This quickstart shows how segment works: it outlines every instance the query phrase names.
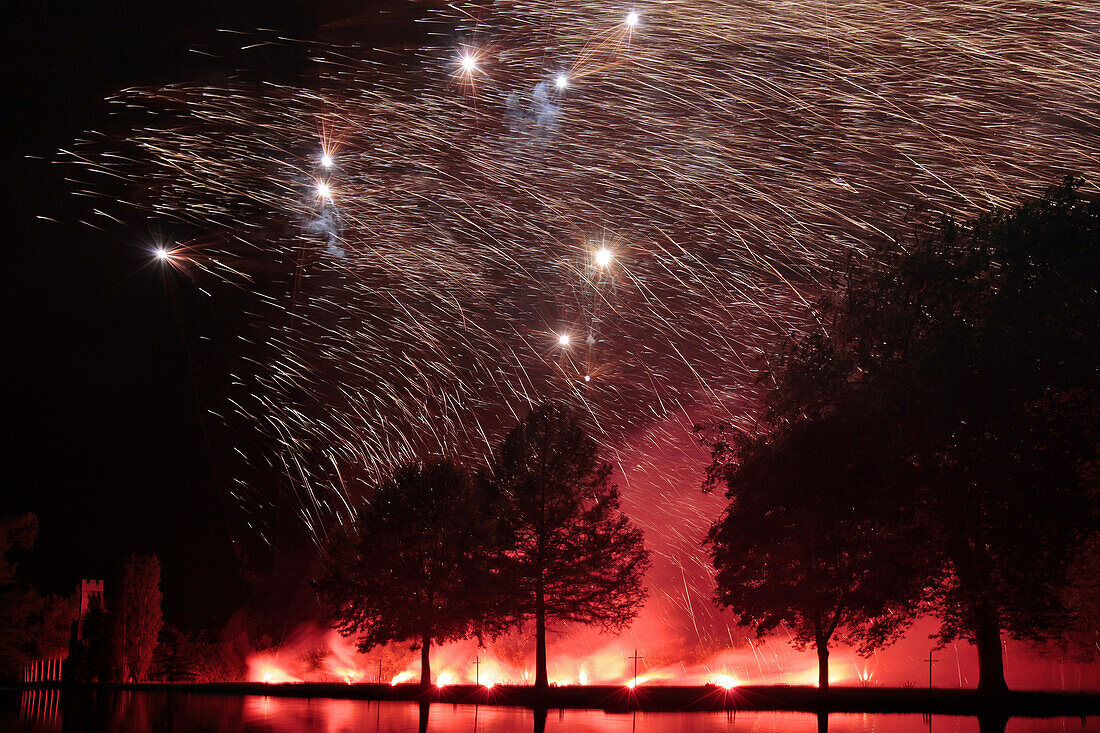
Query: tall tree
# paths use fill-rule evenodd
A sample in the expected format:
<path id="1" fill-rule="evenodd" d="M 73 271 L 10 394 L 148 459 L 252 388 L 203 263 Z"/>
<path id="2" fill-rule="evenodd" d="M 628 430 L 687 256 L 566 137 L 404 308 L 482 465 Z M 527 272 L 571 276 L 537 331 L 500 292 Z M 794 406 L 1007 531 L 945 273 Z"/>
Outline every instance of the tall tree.
<path id="1" fill-rule="evenodd" d="M 357 637 L 358 648 L 364 652 L 388 642 L 412 641 L 421 651 L 421 685 L 431 684 L 430 651 L 432 642 L 443 643 L 494 630 L 492 617 L 488 614 L 498 581 L 497 554 L 498 532 L 495 503 L 485 482 L 476 481 L 464 467 L 449 459 L 403 465 L 359 508 L 357 518 L 328 544 L 321 571 L 313 586 L 341 634 Z"/>
<path id="2" fill-rule="evenodd" d="M 1065 638 L 1059 640 L 1065 652 L 1082 661 L 1095 661 L 1100 654 L 1100 534 L 1093 536 L 1081 549 L 1071 565 L 1070 583 L 1063 594 L 1063 601 L 1073 615 L 1073 624 Z"/>
<path id="3" fill-rule="evenodd" d="M 724 485 L 731 504 L 711 529 L 706 540 L 717 574 L 716 602 L 735 611 L 739 623 L 766 637 L 786 627 L 796 648 L 813 645 L 817 652 L 819 688 L 829 687 L 829 646 L 835 637 L 857 645 L 865 655 L 897 639 L 914 617 L 918 608 L 911 602 L 926 574 L 926 556 L 914 548 L 926 534 L 921 524 L 897 513 L 906 509 L 894 505 L 885 489 L 900 475 L 889 454 L 871 440 L 873 422 L 862 408 L 776 426 L 773 430 L 713 443 L 714 461 L 709 470 L 709 487 Z"/>
<path id="4" fill-rule="evenodd" d="M 0 521 L 0 679 L 17 680 L 24 666 L 33 658 L 34 636 L 31 622 L 38 610 L 39 598 L 33 590 L 20 583 L 17 578 L 18 565 L 12 555 L 12 551 L 31 548 L 37 536 L 38 526 L 37 518 L 32 513 L 23 516 Z"/>
<path id="5" fill-rule="evenodd" d="M 1096 473 L 1100 433 L 1100 202 L 1082 199 L 1076 183 L 1069 180 L 1043 197 L 1006 211 L 993 211 L 963 225 L 947 219 L 937 230 L 905 247 L 891 246 L 879 253 L 878 267 L 856 272 L 838 331 L 863 382 L 891 400 L 903 418 L 895 444 L 920 475 L 920 491 L 905 498 L 928 513 L 948 571 L 937 591 L 942 642 L 962 638 L 976 644 L 981 667 L 980 690 L 1004 690 L 1002 635 L 1038 642 L 1063 633 L 1071 619 L 1063 600 L 1070 562 L 1095 525 Z"/>
<path id="6" fill-rule="evenodd" d="M 120 595 L 116 607 L 111 614 L 115 649 L 115 666 L 121 680 L 142 682 L 147 680 L 163 623 L 159 559 L 154 555 L 131 555 L 124 564 Z"/>
<path id="7" fill-rule="evenodd" d="M 506 437 L 493 464 L 493 480 L 502 497 L 502 505 L 514 543 L 508 553 L 514 580 L 509 585 L 508 613 L 515 623 L 534 619 L 536 638 L 536 688 L 548 688 L 546 637 L 548 620 L 596 624 L 608 630 L 619 630 L 632 622 L 647 594 L 643 580 L 650 561 L 639 531 L 621 511 L 617 487 L 610 482 L 612 467 L 599 460 L 596 442 L 587 435 L 573 412 L 551 405 L 539 405 L 533 409 Z"/>
<path id="8" fill-rule="evenodd" d="M 1098 446 L 1100 442 L 1100 260 L 1100 203 L 1082 198 L 1074 181 L 1068 181 L 1042 198 L 962 224 L 949 219 L 910 242 L 884 244 L 869 262 L 852 270 L 842 296 L 824 311 L 831 336 L 808 334 L 786 353 L 769 406 L 768 423 L 826 422 L 831 415 L 869 405 L 888 417 L 870 431 L 904 478 L 882 485 L 896 505 L 930 531 L 923 550 L 937 555 L 927 579 L 941 624 L 939 640 L 964 639 L 975 644 L 980 658 L 980 690 L 1005 690 L 1001 635 L 1038 642 L 1063 633 L 1073 618 L 1064 591 L 1070 581 L 1070 563 L 1096 527 Z"/>
<path id="9" fill-rule="evenodd" d="M 27 514 L 20 517 L 0 520 L 0 681 L 13 681 L 19 678 L 25 666 L 35 660 L 58 657 L 67 649 L 69 631 L 74 612 L 74 599 L 50 595 L 43 595 L 28 584 L 18 581 L 18 568 L 13 552 L 31 549 L 37 536 L 38 522 L 35 514 Z"/>

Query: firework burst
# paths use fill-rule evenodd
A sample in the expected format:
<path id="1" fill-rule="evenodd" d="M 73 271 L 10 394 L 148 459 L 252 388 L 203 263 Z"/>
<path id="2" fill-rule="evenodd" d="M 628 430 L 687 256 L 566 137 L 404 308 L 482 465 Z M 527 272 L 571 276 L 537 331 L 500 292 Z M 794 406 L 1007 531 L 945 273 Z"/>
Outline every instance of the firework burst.
<path id="1" fill-rule="evenodd" d="M 689 433 L 692 421 L 719 418 L 750 423 L 759 359 L 786 333 L 814 322 L 811 304 L 848 257 L 862 257 L 876 239 L 900 233 L 917 206 L 964 214 L 1017 201 L 1073 171 L 1094 183 L 1100 168 L 1100 10 L 1085 0 L 874 2 L 669 0 L 624 7 L 604 2 L 499 1 L 425 12 L 439 45 L 388 54 L 339 46 L 310 46 L 316 64 L 297 86 L 237 83 L 128 90 L 115 100 L 142 121 L 127 136 L 79 144 L 70 153 L 93 195 L 105 189 L 100 177 L 123 181 L 130 210 L 111 218 L 200 234 L 197 244 L 157 252 L 211 282 L 211 274 L 247 290 L 250 321 L 239 368 L 214 413 L 264 439 L 241 444 L 242 456 L 269 462 L 291 479 L 305 524 L 318 534 L 334 519 L 347 520 L 354 495 L 398 461 L 444 451 L 480 459 L 533 400 L 568 399 L 579 406 L 621 470 L 628 501 L 659 557 L 656 604 L 695 616 L 709 594 L 709 576 L 697 550 L 700 531 L 715 514 L 715 500 L 697 495 L 700 456 Z M 236 495 L 246 509 L 270 502 L 269 491 L 243 485 Z"/>

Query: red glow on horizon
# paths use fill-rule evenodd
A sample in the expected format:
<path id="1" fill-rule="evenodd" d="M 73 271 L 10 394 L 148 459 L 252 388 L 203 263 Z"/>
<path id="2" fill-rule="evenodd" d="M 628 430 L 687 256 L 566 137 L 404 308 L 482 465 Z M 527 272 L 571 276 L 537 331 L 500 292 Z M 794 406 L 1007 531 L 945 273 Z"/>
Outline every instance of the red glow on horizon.
<path id="1" fill-rule="evenodd" d="M 632 629 L 628 649 L 623 639 L 601 635 L 595 630 L 576 626 L 555 638 L 548 649 L 550 680 L 554 686 L 612 685 L 630 689 L 642 685 L 711 685 L 727 689 L 747 685 L 783 684 L 816 687 L 818 682 L 817 660 L 812 648 L 799 653 L 781 638 L 762 643 L 736 635 L 723 646 L 715 641 L 712 651 L 702 653 L 685 645 L 683 638 L 663 636 L 660 631 L 667 610 L 657 607 L 645 610 Z M 420 675 L 418 654 L 399 643 L 361 654 L 352 641 L 314 625 L 304 625 L 281 647 L 255 653 L 248 658 L 248 681 L 271 683 L 322 682 L 347 684 L 385 682 L 395 685 L 416 681 Z M 431 664 L 438 686 L 477 684 L 487 690 L 502 685 L 530 685 L 534 674 L 526 665 L 534 654 L 527 635 L 519 631 L 484 648 L 473 640 L 432 647 Z M 832 648 L 830 674 L 831 685 L 898 687 L 927 685 L 926 647 L 928 635 L 935 630 L 935 621 L 928 619 L 918 624 L 904 640 L 867 660 L 842 645 Z M 1043 656 L 1022 644 L 1010 642 L 1006 646 L 1006 670 L 1010 686 L 1068 690 L 1100 689 L 1100 665 L 1074 664 Z M 961 643 L 947 647 L 934 669 L 935 687 L 972 688 L 977 680 L 976 654 L 971 646 Z M 633 665 L 629 658 L 637 638 L 645 639 L 649 647 L 638 651 L 647 657 L 670 661 L 639 670 L 637 679 L 632 679 Z"/>
<path id="2" fill-rule="evenodd" d="M 287 672 L 281 665 L 277 663 L 274 657 L 267 655 L 259 655 L 254 659 L 249 659 L 248 666 L 249 666 L 248 681 L 253 682 L 261 682 L 266 684 L 299 683 L 303 680 Z"/>

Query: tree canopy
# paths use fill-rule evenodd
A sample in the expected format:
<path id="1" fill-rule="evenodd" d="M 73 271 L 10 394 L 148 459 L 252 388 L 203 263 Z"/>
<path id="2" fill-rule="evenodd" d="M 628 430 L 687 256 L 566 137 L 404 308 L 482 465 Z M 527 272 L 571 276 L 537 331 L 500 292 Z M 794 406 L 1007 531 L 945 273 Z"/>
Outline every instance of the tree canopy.
<path id="1" fill-rule="evenodd" d="M 511 579 L 504 607 L 514 622 L 534 620 L 536 628 L 536 687 L 548 687 L 546 645 L 548 620 L 594 624 L 608 630 L 621 630 L 635 618 L 647 592 L 643 581 L 650 561 L 640 532 L 621 511 L 617 487 L 610 482 L 611 465 L 600 461 L 596 442 L 587 434 L 572 411 L 546 403 L 533 408 L 507 436 L 494 460 L 493 481 L 499 492 L 512 543 L 507 552 Z"/>
<path id="2" fill-rule="evenodd" d="M 496 616 L 489 614 L 499 584 L 497 507 L 487 482 L 475 481 L 468 470 L 451 459 L 401 465 L 390 480 L 378 487 L 359 509 L 356 520 L 333 538 L 327 547 L 322 570 L 313 585 L 340 633 L 356 637 L 360 651 L 390 642 L 411 641 L 421 649 L 421 684 L 430 685 L 430 646 L 492 630 Z"/>
<path id="3" fill-rule="evenodd" d="M 147 680 L 163 624 L 160 563 L 156 555 L 131 555 L 124 564 L 121 585 L 114 608 L 110 610 L 112 629 L 113 662 L 118 680 L 142 682 Z"/>
<path id="4" fill-rule="evenodd" d="M 924 597 L 941 619 L 940 641 L 962 638 L 977 644 L 983 689 L 1004 689 L 1001 632 L 1018 639 L 1039 641 L 1061 633 L 1072 619 L 1065 600 L 1070 565 L 1095 529 L 1100 359 L 1100 205 L 1081 197 L 1077 183 L 1069 180 L 1043 197 L 1006 211 L 993 211 L 963 225 L 949 218 L 906 243 L 885 243 L 868 262 L 851 269 L 841 297 L 823 307 L 825 329 L 797 337 L 786 351 L 768 402 L 764 437 L 746 438 L 745 443 L 781 444 L 798 431 L 825 428 L 841 416 L 861 415 L 866 428 L 847 432 L 832 451 L 859 456 L 859 444 L 870 437 L 872 452 L 893 466 L 889 474 L 853 472 L 854 486 L 833 488 L 855 494 L 853 511 L 874 522 L 875 537 L 893 536 L 902 521 L 928 528 L 925 541 L 910 548 L 931 560 L 920 569 L 933 592 Z M 733 457 L 748 464 L 723 467 L 730 443 L 718 440 L 713 469 L 729 480 L 734 495 L 751 482 L 752 451 Z M 897 507 L 896 522 L 871 502 L 877 492 Z M 771 465 L 759 482 L 786 481 L 784 470 Z M 819 445 L 813 457 L 825 460 Z M 807 485 L 808 500 L 817 490 Z"/>
<path id="5" fill-rule="evenodd" d="M 851 356 L 853 372 L 901 414 L 895 443 L 918 477 L 917 492 L 902 499 L 926 512 L 945 571 L 933 599 L 942 622 L 940 640 L 964 639 L 976 643 L 981 663 L 981 689 L 1004 689 L 1001 632 L 1020 640 L 1041 641 L 1062 633 L 1071 619 L 1063 600 L 1071 560 L 1095 526 L 1096 480 L 1087 467 L 1096 465 L 1100 404 L 1100 204 L 1081 197 L 1077 183 L 1069 180 L 1043 197 L 1006 211 L 993 211 L 961 226 L 950 219 L 909 248 L 894 247 L 880 254 L 881 267 L 863 271 L 854 280 L 838 332 Z"/>
<path id="6" fill-rule="evenodd" d="M 718 448 L 710 473 L 711 486 L 724 485 L 731 504 L 711 529 L 706 540 L 716 571 L 716 602 L 735 611 L 739 623 L 765 637 L 787 628 L 797 649 L 813 644 L 819 660 L 819 687 L 829 687 L 829 646 L 835 635 L 867 654 L 897 639 L 916 615 L 917 606 L 912 603 L 926 574 L 925 557 L 912 549 L 923 540 L 925 529 L 905 507 L 898 507 L 882 489 L 896 475 L 892 455 L 877 446 L 866 415 L 854 411 L 835 413 L 824 419 L 795 421 L 767 433 L 748 435 Z"/>
<path id="7" fill-rule="evenodd" d="M 24 667 L 33 660 L 59 656 L 66 648 L 70 622 L 74 613 L 73 599 L 41 594 L 18 578 L 18 565 L 12 555 L 20 550 L 29 550 L 34 544 L 38 530 L 38 519 L 33 513 L 21 516 L 0 520 L 0 681 L 18 680 Z"/>
<path id="8" fill-rule="evenodd" d="M 37 519 L 32 513 L 20 517 L 0 520 L 0 679 L 16 680 L 24 665 L 32 659 L 34 644 L 30 622 L 36 612 L 39 602 L 37 594 L 17 581 L 18 566 L 11 554 L 12 550 L 30 548 L 34 543 L 38 529 Z"/>

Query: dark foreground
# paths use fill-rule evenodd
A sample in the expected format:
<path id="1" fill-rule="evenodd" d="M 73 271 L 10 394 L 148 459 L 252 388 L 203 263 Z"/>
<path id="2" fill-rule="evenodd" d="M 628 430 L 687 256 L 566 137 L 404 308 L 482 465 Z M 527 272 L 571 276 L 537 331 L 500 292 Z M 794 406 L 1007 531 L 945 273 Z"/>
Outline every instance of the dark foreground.
<path id="1" fill-rule="evenodd" d="M 1012 691 L 1002 694 L 981 694 L 973 690 L 931 690 L 888 688 L 836 687 L 824 692 L 812 687 L 784 686 L 741 686 L 730 689 L 713 686 L 640 686 L 636 688 L 597 685 L 554 687 L 541 693 L 528 686 L 497 685 L 491 688 L 471 685 L 452 685 L 424 690 L 418 685 L 298 683 L 275 684 L 253 683 L 169 683 L 113 684 L 69 683 L 62 689 L 115 691 L 180 692 L 219 695 L 255 695 L 275 697 L 432 702 L 475 705 L 517 706 L 535 709 L 593 709 L 614 712 L 634 711 L 665 712 L 726 711 L 791 711 L 821 713 L 916 713 L 977 716 L 991 714 L 1027 717 L 1100 715 L 1100 693 L 1076 693 Z M 40 689 L 58 687 L 41 684 Z"/>

